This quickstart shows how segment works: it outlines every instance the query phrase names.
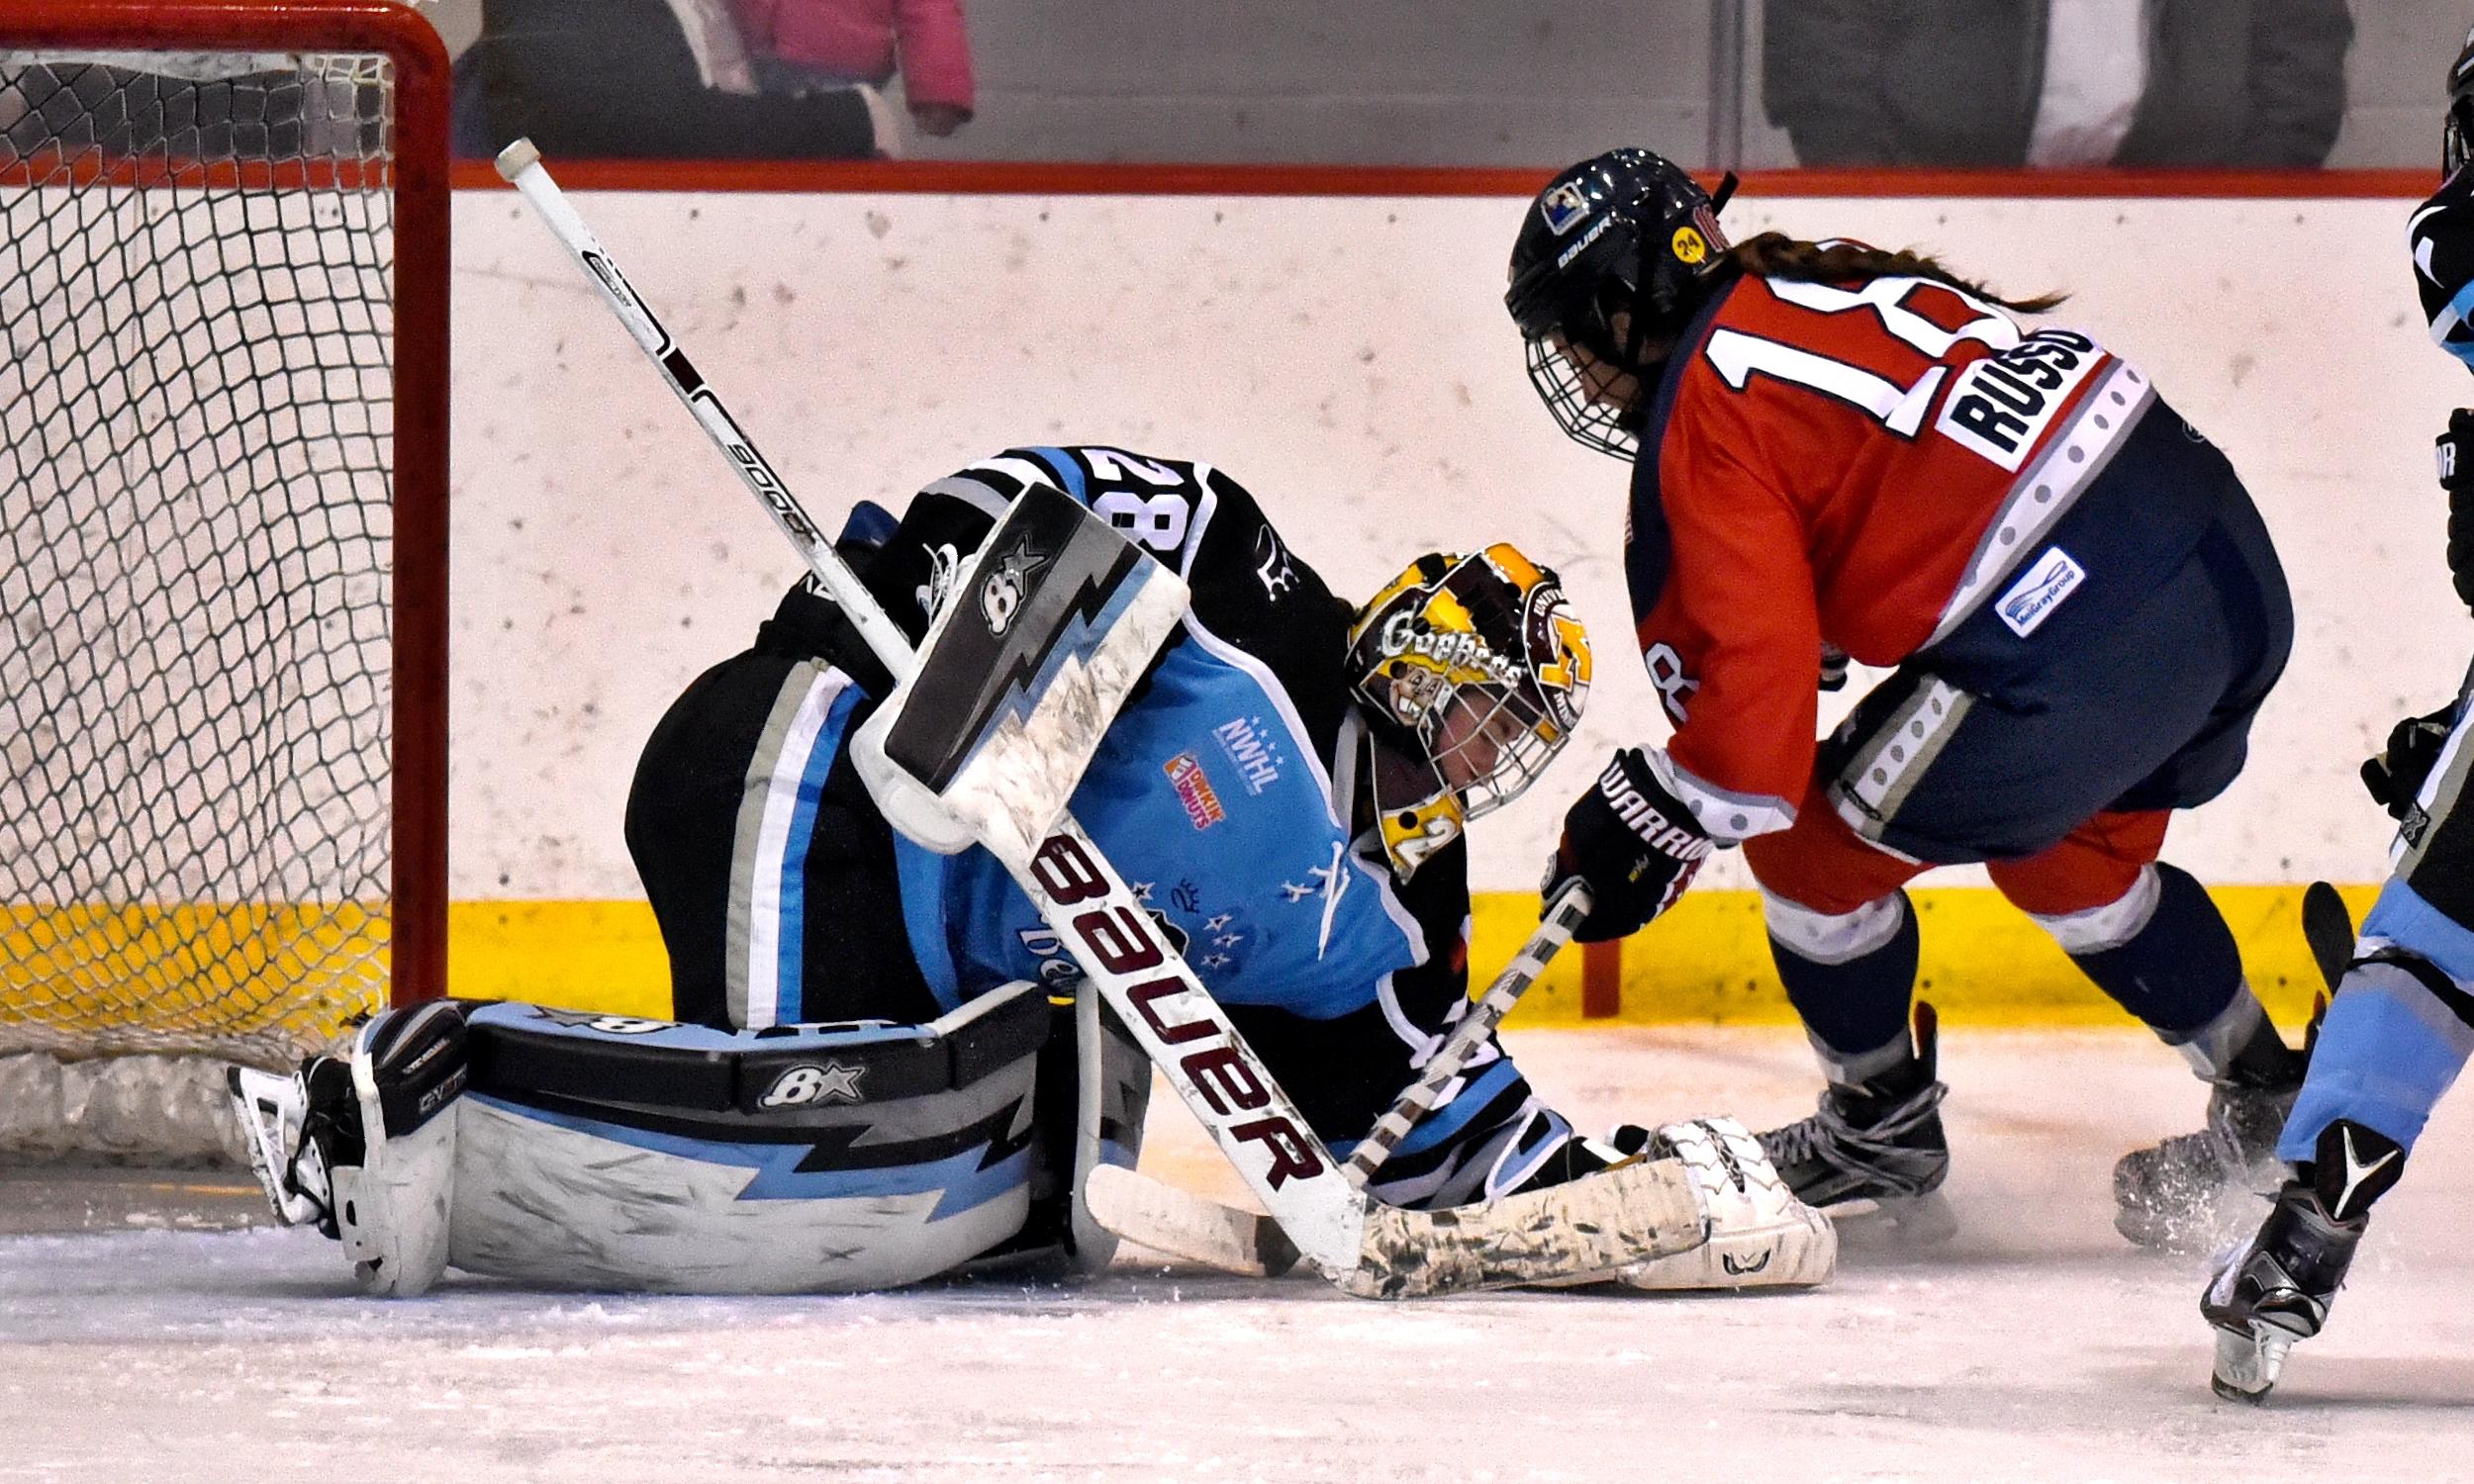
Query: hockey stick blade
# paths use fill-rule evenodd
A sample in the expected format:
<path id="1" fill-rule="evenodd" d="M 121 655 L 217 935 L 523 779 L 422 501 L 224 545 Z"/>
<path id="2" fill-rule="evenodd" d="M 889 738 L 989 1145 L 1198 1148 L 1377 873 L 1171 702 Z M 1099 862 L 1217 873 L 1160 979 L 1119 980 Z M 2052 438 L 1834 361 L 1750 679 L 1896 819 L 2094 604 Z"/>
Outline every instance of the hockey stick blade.
<path id="1" fill-rule="evenodd" d="M 1253 1277 L 1279 1277 L 1293 1269 L 1300 1257 L 1296 1248 L 1268 1216 L 1215 1202 L 1116 1164 L 1094 1166 L 1085 1181 L 1085 1199 L 1092 1217 L 1107 1231 L 1149 1250 L 1227 1272 Z"/>
<path id="2" fill-rule="evenodd" d="M 1344 1291 L 1365 1298 L 1403 1299 L 1606 1276 L 1702 1246 L 1709 1231 L 1702 1200 L 1679 1160 L 1633 1161 L 1570 1181 L 1469 1206 L 1422 1212 L 1373 1203 L 1367 1213 L 1363 1250 L 1355 1271 L 1326 1274 Z M 1090 1198 L 1094 1216 L 1125 1240 L 1232 1272 L 1258 1276 L 1278 1275 L 1281 1238 L 1271 1219 L 1236 1210 L 1129 1170 L 1112 1167 L 1093 1172 Z"/>
<path id="3" fill-rule="evenodd" d="M 2334 886 L 2324 881 L 2313 881 L 2306 889 L 2301 906 L 2301 926 L 2307 945 L 2329 990 L 2333 993 L 2346 973 L 2352 959 L 2356 934 L 2349 910 Z"/>

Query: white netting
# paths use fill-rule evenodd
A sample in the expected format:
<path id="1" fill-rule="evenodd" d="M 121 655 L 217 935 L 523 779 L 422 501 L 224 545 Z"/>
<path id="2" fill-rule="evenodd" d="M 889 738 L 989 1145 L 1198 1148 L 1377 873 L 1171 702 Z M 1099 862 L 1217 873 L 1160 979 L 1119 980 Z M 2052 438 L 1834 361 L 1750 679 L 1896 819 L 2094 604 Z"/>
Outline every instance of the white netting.
<path id="1" fill-rule="evenodd" d="M 46 1052 L 66 1059 L 191 1051 L 280 1066 L 384 997 L 389 937 L 394 266 L 391 63 L 383 56 L 33 53 L 0 46 L 0 1052 Z"/>

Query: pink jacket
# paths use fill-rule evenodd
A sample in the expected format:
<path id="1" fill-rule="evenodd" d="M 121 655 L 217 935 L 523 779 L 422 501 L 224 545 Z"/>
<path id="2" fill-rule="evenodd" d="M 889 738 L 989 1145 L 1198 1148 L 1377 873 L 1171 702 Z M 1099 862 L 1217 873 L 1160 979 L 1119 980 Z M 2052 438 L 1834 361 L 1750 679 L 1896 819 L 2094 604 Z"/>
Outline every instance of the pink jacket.
<path id="1" fill-rule="evenodd" d="M 944 103 L 971 111 L 975 97 L 974 77 L 961 0 L 732 0 L 751 50 L 771 52 L 786 60 L 880 85 L 892 79 L 898 58 L 911 104 Z"/>

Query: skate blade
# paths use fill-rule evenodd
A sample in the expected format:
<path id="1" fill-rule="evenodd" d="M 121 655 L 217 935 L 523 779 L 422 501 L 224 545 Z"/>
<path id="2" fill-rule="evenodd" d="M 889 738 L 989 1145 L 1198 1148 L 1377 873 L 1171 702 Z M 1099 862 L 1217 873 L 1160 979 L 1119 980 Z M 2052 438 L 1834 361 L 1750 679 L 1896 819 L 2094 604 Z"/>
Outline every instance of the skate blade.
<path id="1" fill-rule="evenodd" d="M 2297 1337 L 2275 1326 L 2255 1321 L 2243 1332 L 2219 1329 L 2216 1338 L 2216 1354 L 2211 1387 L 2221 1398 L 2254 1404 L 2262 1403 L 2279 1378 L 2284 1360 Z"/>
<path id="2" fill-rule="evenodd" d="M 1871 1252 L 1940 1246 L 1955 1236 L 1960 1226 L 1953 1209 L 1943 1191 L 1935 1190 L 1921 1196 L 1877 1199 L 1844 1203 L 1826 1209 L 1845 1248 Z"/>

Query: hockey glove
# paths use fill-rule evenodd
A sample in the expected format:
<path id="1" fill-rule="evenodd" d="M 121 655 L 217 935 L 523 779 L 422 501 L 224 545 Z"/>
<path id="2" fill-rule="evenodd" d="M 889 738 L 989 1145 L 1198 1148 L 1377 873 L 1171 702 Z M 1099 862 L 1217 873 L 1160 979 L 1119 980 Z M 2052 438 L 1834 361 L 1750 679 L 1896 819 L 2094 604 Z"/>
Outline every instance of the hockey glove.
<path id="1" fill-rule="evenodd" d="M 1550 862 L 1542 888 L 1549 899 L 1575 878 L 1589 886 L 1595 905 L 1573 937 L 1584 944 L 1620 938 L 1638 931 L 1669 907 L 1688 885 L 1713 845 L 1686 807 L 1661 784 L 1638 748 L 1620 749 L 1592 786 L 1568 811 L 1559 845 Z"/>
<path id="2" fill-rule="evenodd" d="M 2360 773 L 2365 788 L 2392 817 L 2402 822 L 2410 812 L 2452 728 L 2456 708 L 2453 704 L 2428 714 L 2400 720 L 2390 732 L 2385 752 L 2362 763 Z"/>
<path id="3" fill-rule="evenodd" d="M 2459 599 L 2474 610 L 2474 410 L 2458 409 L 2451 414 L 2447 431 L 2435 440 L 2438 479 L 2448 496 L 2446 557 L 2453 587 Z"/>

